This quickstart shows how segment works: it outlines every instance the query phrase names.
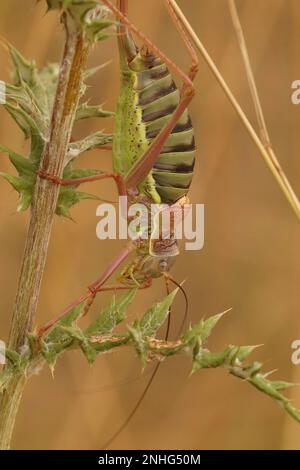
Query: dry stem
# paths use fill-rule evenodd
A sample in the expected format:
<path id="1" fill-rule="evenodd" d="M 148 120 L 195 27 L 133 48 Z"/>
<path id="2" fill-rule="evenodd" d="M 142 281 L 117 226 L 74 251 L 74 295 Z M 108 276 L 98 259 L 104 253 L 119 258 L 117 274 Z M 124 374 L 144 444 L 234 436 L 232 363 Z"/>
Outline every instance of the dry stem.
<path id="1" fill-rule="evenodd" d="M 280 165 L 274 153 L 270 147 L 267 151 L 265 146 L 257 134 L 241 107 L 212 59 L 190 24 L 177 4 L 175 0 L 170 0 L 171 3 L 181 20 L 193 41 L 197 49 L 202 56 L 238 115 L 245 128 L 258 149 L 265 162 L 276 180 L 278 184 L 299 220 L 300 220 L 300 203 Z"/>

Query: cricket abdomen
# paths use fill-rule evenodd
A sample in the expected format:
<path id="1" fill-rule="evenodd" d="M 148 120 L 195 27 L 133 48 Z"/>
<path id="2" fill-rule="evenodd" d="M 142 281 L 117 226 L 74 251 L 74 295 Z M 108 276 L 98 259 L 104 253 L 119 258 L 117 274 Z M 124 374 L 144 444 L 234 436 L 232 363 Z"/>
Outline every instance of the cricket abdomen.
<path id="1" fill-rule="evenodd" d="M 114 162 L 115 170 L 126 176 L 133 164 L 140 158 L 163 128 L 167 124 L 180 101 L 179 91 L 167 67 L 159 58 L 148 52 L 139 51 L 122 72 L 122 84 L 117 113 L 114 146 Z M 156 203 L 163 203 L 172 204 L 187 194 L 192 180 L 196 152 L 193 126 L 187 109 L 183 114 L 166 141 L 162 151 L 148 176 L 139 187 L 140 191 L 148 195 Z"/>
<path id="2" fill-rule="evenodd" d="M 139 54 L 129 66 L 134 69 L 145 66 L 143 70 L 137 71 L 137 79 L 136 90 L 138 94 L 138 105 L 142 112 L 142 120 L 146 129 L 146 135 L 149 145 L 171 118 L 180 101 L 180 94 L 166 65 L 151 54 L 143 55 Z M 192 181 L 196 152 L 193 126 L 187 109 L 180 118 L 166 142 L 163 149 L 152 170 L 152 175 L 156 185 L 156 189 L 160 196 L 163 203 L 172 204 L 187 194 Z"/>

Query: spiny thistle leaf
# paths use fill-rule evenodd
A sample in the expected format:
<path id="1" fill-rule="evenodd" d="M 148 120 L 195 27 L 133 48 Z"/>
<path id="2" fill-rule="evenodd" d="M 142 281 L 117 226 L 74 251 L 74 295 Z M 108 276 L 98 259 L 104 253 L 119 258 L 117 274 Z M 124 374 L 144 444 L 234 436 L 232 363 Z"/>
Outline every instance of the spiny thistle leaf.
<path id="1" fill-rule="evenodd" d="M 155 335 L 157 331 L 162 325 L 165 321 L 169 313 L 170 306 L 171 306 L 177 294 L 179 289 L 176 288 L 161 302 L 155 304 L 148 309 L 141 320 L 137 321 L 134 325 L 135 328 L 139 323 L 139 328 L 143 336 L 147 336 L 151 337 Z"/>
<path id="2" fill-rule="evenodd" d="M 18 177 L 2 173 L 1 174 L 13 187 L 20 195 L 20 199 L 17 210 L 24 211 L 29 207 L 32 200 L 34 188 L 36 180 L 36 173 L 48 134 L 48 130 L 50 121 L 50 112 L 47 113 L 45 108 L 49 91 L 46 83 L 42 83 L 39 72 L 34 62 L 30 62 L 25 59 L 20 52 L 5 40 L 5 45 L 9 51 L 13 66 L 13 85 L 6 84 L 6 103 L 4 106 L 20 128 L 24 134 L 25 138 L 31 138 L 31 147 L 30 154 L 28 159 L 19 155 L 3 146 L 0 147 L 0 151 L 8 154 L 11 161 L 18 173 Z"/>
<path id="3" fill-rule="evenodd" d="M 40 105 L 43 103 L 43 109 L 50 117 L 52 113 L 54 99 L 56 91 L 60 68 L 58 63 L 51 63 L 42 68 L 39 72 L 39 78 L 41 85 L 41 89 L 39 94 L 38 92 L 39 100 Z"/>
<path id="4" fill-rule="evenodd" d="M 97 355 L 100 353 L 104 353 L 109 351 L 115 348 L 120 346 L 127 345 L 129 341 L 129 337 L 128 333 L 119 333 L 121 334 L 109 335 L 93 336 L 88 339 L 89 343 L 93 348 Z"/>
<path id="5" fill-rule="evenodd" d="M 99 2 L 95 0 L 46 0 L 47 4 L 49 10 L 60 9 L 62 13 L 67 11 L 86 34 L 90 41 L 94 42 L 106 39 L 110 35 L 103 32 L 115 24 L 114 21 L 109 20 L 110 11 L 106 6 L 99 4 Z"/>
<path id="6" fill-rule="evenodd" d="M 27 60 L 17 49 L 6 40 L 4 40 L 5 44 L 9 51 L 13 65 L 14 65 L 13 74 L 13 85 L 22 88 L 26 84 L 28 88 L 27 89 L 32 91 L 32 96 L 38 97 L 42 94 L 43 96 L 44 90 L 40 82 L 40 79 L 37 67 L 35 62 Z"/>
<path id="7" fill-rule="evenodd" d="M 86 69 L 83 73 L 83 77 L 84 81 L 93 76 L 106 67 L 112 62 L 110 59 L 109 61 L 94 67 Z"/>
<path id="8" fill-rule="evenodd" d="M 25 138 L 29 138 L 33 132 L 39 135 L 42 140 L 47 140 L 48 135 L 49 117 L 50 119 L 49 113 L 44 112 L 47 110 L 43 109 L 44 103 L 39 103 L 42 93 L 39 93 L 39 97 L 35 96 L 33 92 L 25 82 L 21 82 L 21 86 L 6 85 L 6 98 L 8 102 L 6 108 L 24 132 Z M 17 103 L 17 105 L 13 105 L 12 103 Z M 45 98 L 44 94 L 43 98 Z"/>
<path id="9" fill-rule="evenodd" d="M 63 217 L 70 218 L 70 209 L 81 201 L 90 199 L 91 200 L 98 200 L 99 198 L 95 195 L 83 192 L 80 192 L 76 189 L 79 185 L 75 180 L 81 178 L 101 174 L 100 170 L 88 169 L 80 169 L 72 170 L 70 164 L 65 170 L 63 174 L 63 178 L 70 180 L 74 179 L 74 187 L 73 185 L 67 186 L 62 186 L 60 190 L 56 211 L 56 214 Z"/>
<path id="10" fill-rule="evenodd" d="M 6 367 L 0 374 L 0 393 L 3 393 L 4 390 L 6 390 L 8 384 L 14 373 L 14 369 L 11 367 Z"/>
<path id="11" fill-rule="evenodd" d="M 143 369 L 147 364 L 148 346 L 142 331 L 141 330 L 140 324 L 139 322 L 135 322 L 134 326 L 132 326 L 128 325 L 127 328 L 129 332 L 131 341 L 135 348 L 139 358 L 141 361 Z"/>
<path id="12" fill-rule="evenodd" d="M 36 64 L 25 59 L 19 51 L 10 44 L 4 40 L 5 44 L 9 51 L 14 68 L 12 85 L 6 84 L 6 109 L 21 129 L 26 139 L 31 138 L 31 146 L 29 158 L 22 157 L 4 146 L 0 146 L 0 151 L 7 153 L 19 176 L 15 176 L 5 173 L 0 173 L 20 195 L 17 211 L 24 211 L 31 205 L 36 181 L 36 174 L 38 170 L 45 145 L 48 140 L 52 115 L 52 110 L 59 72 L 59 67 L 56 63 L 48 65 L 41 70 L 37 68 Z M 113 136 L 108 136 L 100 131 L 80 141 L 69 145 L 69 152 L 66 156 L 63 178 L 72 179 L 99 174 L 98 170 L 89 169 L 73 170 L 70 163 L 75 157 L 79 157 L 84 152 L 111 142 Z M 97 200 L 96 195 L 78 191 L 78 183 L 73 186 L 61 186 L 56 211 L 57 215 L 70 218 L 70 209 L 76 204 L 84 200 L 90 199 Z M 107 111 L 103 111 L 101 106 L 88 106 L 86 102 L 79 108 L 82 120 L 89 116 L 98 117 L 106 117 L 114 114 Z M 87 2 L 74 2 L 77 8 L 79 4 Z"/>
<path id="13" fill-rule="evenodd" d="M 41 344 L 41 352 L 47 363 L 52 373 L 53 373 L 56 362 L 59 355 L 66 349 L 71 346 L 74 341 L 74 339 L 66 329 L 69 327 L 76 327 L 76 321 L 81 317 L 87 301 L 84 301 L 74 308 L 70 310 L 70 312 L 63 317 L 46 337 L 42 339 Z"/>
<path id="14" fill-rule="evenodd" d="M 160 303 L 148 310 L 142 319 L 127 327 L 127 332 L 118 334 L 113 333 L 115 326 L 124 319 L 126 309 L 134 297 L 136 291 L 130 291 L 119 299 L 115 300 L 105 308 L 102 313 L 84 332 L 76 325 L 81 315 L 86 302 L 83 302 L 64 317 L 42 341 L 42 354 L 48 363 L 52 371 L 59 354 L 71 347 L 79 346 L 90 363 L 93 363 L 99 353 L 104 353 L 114 348 L 126 345 L 134 346 L 144 367 L 150 359 L 171 356 L 182 351 L 192 356 L 192 372 L 208 368 L 224 367 L 232 375 L 250 384 L 279 403 L 288 414 L 300 424 L 300 412 L 295 408 L 287 397 L 280 392 L 294 385 L 280 380 L 269 380 L 270 373 L 262 373 L 262 363 L 255 361 L 248 363 L 243 363 L 257 346 L 240 346 L 230 345 L 220 352 L 212 352 L 202 347 L 202 343 L 208 336 L 223 314 L 215 315 L 189 329 L 178 341 L 166 341 L 147 336 L 150 332 L 154 335 L 166 317 L 168 309 L 175 295 L 175 291 Z M 29 364 L 30 360 L 35 359 L 34 355 L 27 355 L 20 363 L 19 356 L 12 353 L 12 365 L 0 373 L 0 392 L 6 387 L 13 375 L 13 368 L 22 362 L 22 370 Z"/>
<path id="15" fill-rule="evenodd" d="M 293 387 L 297 385 L 297 384 L 292 383 L 284 381 L 279 380 L 275 381 L 277 380 L 273 381 L 272 382 L 272 386 L 278 391 L 285 390 Z"/>
<path id="16" fill-rule="evenodd" d="M 236 363 L 237 362 L 243 363 L 253 351 L 259 347 L 261 346 L 257 345 L 250 345 L 248 346 L 241 346 L 237 348 L 236 352 L 234 352 L 234 357 L 232 357 L 231 361 Z"/>
<path id="17" fill-rule="evenodd" d="M 97 335 L 108 335 L 112 333 L 116 326 L 120 323 L 125 320 L 125 315 L 127 310 L 129 306 L 133 301 L 136 295 L 136 289 L 131 289 L 125 294 L 119 298 L 113 297 L 112 301 L 105 307 L 95 321 L 91 323 L 85 331 L 85 335 L 89 337 Z"/>
<path id="18" fill-rule="evenodd" d="M 273 386 L 272 381 L 269 380 L 265 378 L 263 374 L 259 373 L 255 374 L 248 378 L 248 379 L 255 387 L 267 394 L 273 398 L 280 401 L 289 401 L 287 397 L 285 397 L 278 391 L 276 387 Z"/>
<path id="19" fill-rule="evenodd" d="M 19 127 L 22 131 L 24 135 L 25 139 L 33 138 L 37 139 L 37 137 L 40 141 L 45 143 L 46 137 L 43 133 L 44 129 L 38 127 L 38 123 L 18 104 L 17 105 L 11 104 L 8 102 L 4 106 Z M 35 157 L 35 160 L 40 160 L 41 155 Z"/>
<path id="20" fill-rule="evenodd" d="M 12 163 L 16 169 L 19 176 L 17 177 L 6 173 L 0 172 L 0 176 L 2 176 L 6 181 L 10 183 L 13 188 L 19 193 L 20 199 L 17 208 L 18 212 L 26 210 L 29 206 L 31 202 L 36 178 L 36 174 L 34 165 L 31 161 L 0 144 L 0 151 L 8 155 Z"/>
<path id="21" fill-rule="evenodd" d="M 18 368 L 20 367 L 21 361 L 21 355 L 15 351 L 10 350 L 6 348 L 5 353 L 6 359 L 8 359 L 12 365 Z"/>
<path id="22" fill-rule="evenodd" d="M 95 149 L 100 148 L 105 145 L 112 143 L 112 135 L 105 134 L 101 130 L 95 133 L 88 136 L 84 140 L 77 141 L 70 143 L 68 153 L 66 158 L 66 162 L 68 163 L 79 157 L 83 153 Z"/>
<path id="23" fill-rule="evenodd" d="M 75 205 L 79 203 L 84 200 L 98 200 L 99 198 L 95 195 L 83 192 L 75 191 L 70 187 L 63 187 L 60 192 L 56 210 L 56 215 L 63 217 L 73 220 L 70 213 L 70 209 Z"/>
<path id="24" fill-rule="evenodd" d="M 28 363 L 29 356 L 26 354 L 23 356 L 19 353 L 15 351 L 5 348 L 5 352 L 6 364 L 4 369 L 0 373 L 0 393 L 2 393 L 6 388 L 8 384 L 10 379 L 13 378 L 15 373 L 24 374 Z"/>
<path id="25" fill-rule="evenodd" d="M 114 297 L 110 303 L 105 307 L 95 321 L 91 323 L 87 329 L 84 332 L 85 341 L 81 341 L 81 348 L 87 358 L 89 363 L 93 363 L 99 353 L 107 351 L 122 344 L 127 341 L 127 335 L 121 335 L 113 340 L 109 337 L 117 325 L 123 321 L 124 321 L 127 309 L 134 299 L 136 294 L 136 289 L 130 290 L 124 295 L 117 299 Z"/>
<path id="26" fill-rule="evenodd" d="M 6 173 L 0 172 L 0 176 L 1 176 L 19 193 L 20 197 L 19 202 L 17 206 L 17 211 L 20 212 L 25 211 L 29 206 L 31 202 L 33 193 L 33 187 L 34 183 L 30 179 L 20 178 Z"/>
<path id="27" fill-rule="evenodd" d="M 184 335 L 183 340 L 188 343 L 196 339 L 201 343 L 199 344 L 204 344 L 207 340 L 211 333 L 213 329 L 219 321 L 228 311 L 228 310 L 210 317 L 206 320 L 202 320 L 198 323 L 192 327 L 190 327 Z"/>
<path id="28" fill-rule="evenodd" d="M 7 103 L 5 106 L 14 118 L 25 134 L 26 138 L 30 137 L 31 133 L 38 134 L 42 140 L 46 140 L 48 136 L 48 129 L 51 116 L 51 109 L 49 109 L 48 103 L 50 90 L 52 90 L 52 102 L 54 97 L 55 89 L 53 86 L 53 74 L 50 74 L 48 66 L 39 71 L 35 63 L 29 61 L 13 46 L 7 41 L 4 42 L 10 54 L 13 65 L 13 81 L 12 85 L 6 84 L 6 95 Z M 57 76 L 56 74 L 55 85 L 57 82 Z"/>
<path id="29" fill-rule="evenodd" d="M 79 104 L 76 114 L 76 121 L 92 118 L 102 118 L 113 117 L 114 113 L 109 111 L 103 110 L 102 105 L 88 105 L 88 103 L 84 103 L 80 105 Z"/>
<path id="30" fill-rule="evenodd" d="M 146 311 L 141 320 L 136 320 L 131 326 L 127 326 L 131 339 L 131 340 L 135 347 L 138 355 L 144 368 L 146 366 L 149 349 L 147 338 L 153 337 L 165 321 L 169 313 L 170 306 L 171 306 L 178 291 L 178 287 L 160 302 L 156 303 Z"/>
<path id="31" fill-rule="evenodd" d="M 300 412 L 290 401 L 288 402 L 279 402 L 279 403 L 288 414 L 296 421 L 300 424 Z"/>
<path id="32" fill-rule="evenodd" d="M 225 363 L 231 350 L 231 346 L 228 346 L 224 351 L 220 352 L 211 352 L 205 349 L 200 349 L 197 353 L 193 359 L 192 368 L 192 372 L 195 372 L 203 368 L 214 368 L 219 367 Z"/>
<path id="33" fill-rule="evenodd" d="M 117 335 L 106 335 L 108 336 L 103 335 L 99 336 L 85 337 L 83 341 L 80 342 L 80 346 L 85 356 L 91 365 L 96 359 L 99 353 L 104 353 L 109 351 L 117 347 L 119 347 L 128 343 L 129 338 L 128 334 L 119 334 Z"/>
<path id="34" fill-rule="evenodd" d="M 163 357 L 172 356 L 178 353 L 182 350 L 187 349 L 187 345 L 181 340 L 176 340 L 172 342 L 171 341 L 161 340 L 155 338 L 152 338 L 148 339 L 148 347 L 150 352 Z"/>
<path id="35" fill-rule="evenodd" d="M 15 152 L 7 147 L 0 144 L 0 152 L 2 152 L 8 155 L 10 160 L 18 172 L 18 173 L 20 177 L 27 176 L 32 176 L 35 170 L 34 164 L 31 161 Z"/>

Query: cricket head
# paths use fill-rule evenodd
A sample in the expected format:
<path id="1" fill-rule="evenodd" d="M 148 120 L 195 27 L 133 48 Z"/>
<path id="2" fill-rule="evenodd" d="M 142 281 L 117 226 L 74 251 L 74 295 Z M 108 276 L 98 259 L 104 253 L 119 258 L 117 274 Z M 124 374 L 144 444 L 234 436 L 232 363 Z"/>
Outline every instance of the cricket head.
<path id="1" fill-rule="evenodd" d="M 162 244 L 155 242 L 150 249 L 148 244 L 139 248 L 138 254 L 123 270 L 119 279 L 122 283 L 130 286 L 131 287 L 137 286 L 141 287 L 150 283 L 152 279 L 160 278 L 168 273 L 173 266 L 179 253 L 176 241 L 173 241 L 168 247 L 166 243 Z"/>
<path id="2" fill-rule="evenodd" d="M 141 273 L 148 278 L 158 278 L 165 274 L 163 273 L 168 273 L 174 264 L 176 260 L 176 256 L 155 256 L 149 255 L 144 258 L 141 268 Z"/>

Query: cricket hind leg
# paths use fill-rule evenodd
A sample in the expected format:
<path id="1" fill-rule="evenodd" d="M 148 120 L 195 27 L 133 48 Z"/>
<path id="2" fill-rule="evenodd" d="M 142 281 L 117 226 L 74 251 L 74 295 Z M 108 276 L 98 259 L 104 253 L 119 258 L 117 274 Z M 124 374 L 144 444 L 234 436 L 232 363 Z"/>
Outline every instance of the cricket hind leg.
<path id="1" fill-rule="evenodd" d="M 110 0 L 101 0 L 119 19 L 122 23 L 144 43 L 147 48 L 159 57 L 183 82 L 180 92 L 180 101 L 169 121 L 156 137 L 145 152 L 133 166 L 125 178 L 126 187 L 130 190 L 135 190 L 138 185 L 142 182 L 149 173 L 159 156 L 168 138 L 182 115 L 187 108 L 195 93 L 193 82 L 198 70 L 198 59 L 195 51 L 183 24 L 174 9 L 170 0 L 166 0 L 166 5 L 170 15 L 178 30 L 191 57 L 191 65 L 187 73 L 184 72 L 169 58 L 150 40 L 127 18 L 126 14 L 127 2 L 121 2 L 119 5 L 123 4 L 124 12 L 112 4 Z"/>

